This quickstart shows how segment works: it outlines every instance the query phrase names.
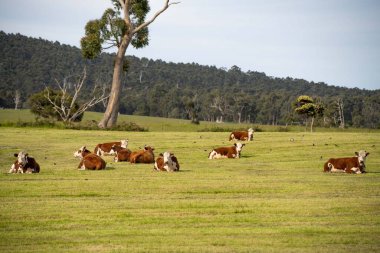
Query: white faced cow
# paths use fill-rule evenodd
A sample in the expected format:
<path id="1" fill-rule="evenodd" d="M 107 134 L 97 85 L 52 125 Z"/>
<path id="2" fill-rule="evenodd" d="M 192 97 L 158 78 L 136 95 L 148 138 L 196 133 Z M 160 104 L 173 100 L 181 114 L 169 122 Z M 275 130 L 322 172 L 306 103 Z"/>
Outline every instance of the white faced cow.
<path id="1" fill-rule="evenodd" d="M 230 147 L 221 147 L 213 149 L 209 154 L 208 158 L 210 159 L 225 158 L 240 158 L 240 154 L 242 149 L 245 144 L 239 143 L 235 143 L 234 146 Z"/>
<path id="2" fill-rule="evenodd" d="M 230 142 L 232 140 L 249 141 L 253 141 L 253 134 L 254 130 L 251 128 L 249 128 L 248 131 L 235 131 L 230 134 L 229 138 Z"/>
<path id="3" fill-rule="evenodd" d="M 82 146 L 78 151 L 74 152 L 74 157 L 80 158 L 81 160 L 80 164 L 78 165 L 78 169 L 81 170 L 100 170 L 105 169 L 106 165 L 106 162 L 99 156 L 90 152 L 91 151 L 87 150 L 85 146 Z"/>
<path id="4" fill-rule="evenodd" d="M 126 139 L 118 142 L 114 142 L 98 144 L 97 145 L 94 150 L 94 153 L 98 155 L 99 156 L 109 155 L 113 155 L 115 154 L 113 150 L 111 149 L 113 145 L 119 146 L 123 148 L 127 148 L 128 144 L 128 139 Z"/>
<path id="5" fill-rule="evenodd" d="M 156 160 L 154 167 L 155 170 L 160 171 L 166 171 L 170 172 L 179 171 L 180 167 L 180 166 L 176 157 L 175 155 L 169 152 L 164 152 L 163 154 L 159 154 L 159 155 Z"/>
<path id="6" fill-rule="evenodd" d="M 40 171 L 40 167 L 39 165 L 34 158 L 28 155 L 29 154 L 22 151 L 17 154 L 16 152 L 14 155 L 17 159 L 11 167 L 9 173 L 39 173 Z"/>
<path id="7" fill-rule="evenodd" d="M 351 173 L 358 174 L 365 173 L 365 162 L 366 158 L 369 154 L 369 153 L 363 150 L 362 150 L 358 152 L 355 152 L 356 157 L 336 158 L 330 158 L 324 165 L 324 172 L 336 172 Z"/>

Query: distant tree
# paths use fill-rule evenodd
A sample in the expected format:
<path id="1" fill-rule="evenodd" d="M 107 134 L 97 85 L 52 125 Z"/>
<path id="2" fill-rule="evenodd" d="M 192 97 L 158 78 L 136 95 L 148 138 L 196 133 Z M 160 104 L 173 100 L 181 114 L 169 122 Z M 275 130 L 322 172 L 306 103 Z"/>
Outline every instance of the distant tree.
<path id="1" fill-rule="evenodd" d="M 116 124 L 119 111 L 119 105 L 121 89 L 121 77 L 125 64 L 124 57 L 127 49 L 130 43 L 136 48 L 141 48 L 148 45 L 148 26 L 161 14 L 168 9 L 170 5 L 178 3 L 178 2 L 170 3 L 170 0 L 164 0 L 164 5 L 162 9 L 155 13 L 153 17 L 147 21 L 145 19 L 147 14 L 150 10 L 148 0 L 111 0 L 113 4 L 114 8 L 108 8 L 100 19 L 92 20 L 87 23 L 85 29 L 85 35 L 81 40 L 81 44 L 82 52 L 84 57 L 92 59 L 96 57 L 101 53 L 103 49 L 114 47 L 118 48 L 114 63 L 113 78 L 108 104 L 102 120 L 97 124 L 101 128 L 109 128 Z"/>
<path id="2" fill-rule="evenodd" d="M 315 117 L 320 116 L 322 116 L 324 111 L 324 107 L 321 102 L 315 103 L 314 104 L 314 100 L 311 97 L 304 95 L 298 97 L 296 101 L 294 102 L 295 112 L 300 115 L 302 115 L 306 119 L 311 118 L 310 129 L 311 132 L 313 132 L 313 126 Z"/>

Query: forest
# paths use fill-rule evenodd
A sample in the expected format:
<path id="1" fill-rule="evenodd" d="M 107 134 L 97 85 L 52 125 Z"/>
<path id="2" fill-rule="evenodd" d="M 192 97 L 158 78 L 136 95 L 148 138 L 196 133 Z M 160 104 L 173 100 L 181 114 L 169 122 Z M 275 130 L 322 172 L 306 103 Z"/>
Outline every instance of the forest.
<path id="1" fill-rule="evenodd" d="M 235 65 L 228 69 L 200 65 L 196 63 L 175 63 L 131 56 L 127 56 L 121 98 L 120 113 L 124 114 L 189 119 L 195 123 L 199 121 L 238 122 L 277 125 L 304 124 L 305 119 L 294 113 L 293 103 L 300 95 L 308 95 L 325 106 L 324 114 L 316 120 L 316 125 L 327 127 L 355 127 L 380 128 L 380 90 L 369 90 L 332 86 L 321 82 L 317 83 L 291 77 L 281 78 L 269 76 L 262 72 L 252 71 L 245 72 Z M 95 85 L 102 84 L 109 88 L 112 78 L 114 55 L 109 53 L 103 53 L 93 61 L 83 58 L 79 48 L 39 38 L 32 38 L 17 34 L 10 34 L 0 31 L 0 108 L 29 108 L 28 100 L 30 96 L 41 91 L 47 87 L 57 89 L 56 83 L 70 76 L 79 75 L 86 68 L 87 75 L 82 96 L 87 97 Z M 100 103 L 89 110 L 101 112 L 105 110 L 105 103 Z"/>

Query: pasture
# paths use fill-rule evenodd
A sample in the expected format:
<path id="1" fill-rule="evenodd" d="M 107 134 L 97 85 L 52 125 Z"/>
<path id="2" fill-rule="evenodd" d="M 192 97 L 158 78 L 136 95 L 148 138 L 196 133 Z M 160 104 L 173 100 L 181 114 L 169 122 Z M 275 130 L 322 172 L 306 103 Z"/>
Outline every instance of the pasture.
<path id="1" fill-rule="evenodd" d="M 208 160 L 207 156 L 213 147 L 232 145 L 228 140 L 228 133 L 163 131 L 140 132 L 119 132 L 0 127 L 0 134 L 0 252 L 269 252 L 380 252 L 380 133 L 333 132 L 261 132 L 255 133 L 255 139 L 243 148 L 241 159 Z M 154 172 L 153 164 L 145 165 L 113 162 L 112 156 L 106 157 L 107 171 L 77 171 L 79 161 L 73 157 L 73 152 L 85 144 L 91 151 L 100 142 L 115 141 L 129 138 L 129 148 L 134 150 L 146 144 L 154 146 L 156 155 L 167 150 L 174 152 L 180 162 L 181 170 L 177 173 Z M 323 163 L 330 157 L 352 156 L 359 148 L 371 152 L 366 163 L 368 173 L 360 175 L 322 173 Z M 14 160 L 13 153 L 22 150 L 28 151 L 41 165 L 41 174 L 6 174 Z"/>

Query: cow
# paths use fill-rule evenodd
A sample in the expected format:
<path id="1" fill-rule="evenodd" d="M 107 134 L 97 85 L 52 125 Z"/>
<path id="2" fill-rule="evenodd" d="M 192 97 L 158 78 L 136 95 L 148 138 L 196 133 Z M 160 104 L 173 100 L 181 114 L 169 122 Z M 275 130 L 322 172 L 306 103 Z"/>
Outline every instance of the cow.
<path id="1" fill-rule="evenodd" d="M 81 161 L 78 166 L 78 170 L 101 170 L 105 169 L 106 165 L 106 162 L 99 156 L 90 152 L 91 151 L 87 150 L 85 146 L 82 146 L 78 151 L 74 152 L 74 157 L 80 158 L 82 160 Z"/>
<path id="2" fill-rule="evenodd" d="M 251 128 L 249 128 L 248 131 L 235 131 L 231 133 L 229 137 L 229 141 L 233 140 L 248 141 L 253 141 L 253 136 L 254 130 Z"/>
<path id="3" fill-rule="evenodd" d="M 131 150 L 127 149 L 128 148 L 123 148 L 119 146 L 115 145 L 114 144 L 111 148 L 111 152 L 112 150 L 115 154 L 114 160 L 115 162 L 130 161 Z"/>
<path id="4" fill-rule="evenodd" d="M 245 145 L 246 144 L 239 143 L 235 143 L 234 146 L 230 147 L 221 147 L 213 149 L 209 154 L 208 158 L 210 159 L 225 158 L 240 158 L 240 154 L 242 149 Z"/>
<path id="5" fill-rule="evenodd" d="M 167 152 L 162 153 L 157 157 L 154 167 L 155 170 L 160 171 L 166 171 L 170 172 L 179 171 L 180 167 L 180 166 L 176 157 L 173 153 Z"/>
<path id="6" fill-rule="evenodd" d="M 40 171 L 40 167 L 39 165 L 33 157 L 29 156 L 29 154 L 22 151 L 18 153 L 13 154 L 15 155 L 13 156 L 18 158 L 17 159 L 11 167 L 11 168 L 8 173 L 39 173 Z"/>
<path id="7" fill-rule="evenodd" d="M 154 148 L 149 146 L 144 146 L 144 149 L 142 150 L 132 152 L 130 156 L 130 163 L 153 163 L 155 162 L 154 157 L 154 152 L 153 154 Z"/>
<path id="8" fill-rule="evenodd" d="M 99 156 L 110 155 L 114 155 L 114 153 L 111 149 L 113 145 L 119 146 L 125 148 L 127 148 L 128 144 L 128 139 L 126 139 L 118 142 L 114 142 L 97 144 L 93 152 Z"/>
<path id="9" fill-rule="evenodd" d="M 360 152 L 355 152 L 356 157 L 336 158 L 330 158 L 324 165 L 324 172 L 337 172 L 350 173 L 357 174 L 366 173 L 365 168 L 365 162 L 366 158 L 369 154 L 369 153 L 363 150 L 358 151 Z"/>

